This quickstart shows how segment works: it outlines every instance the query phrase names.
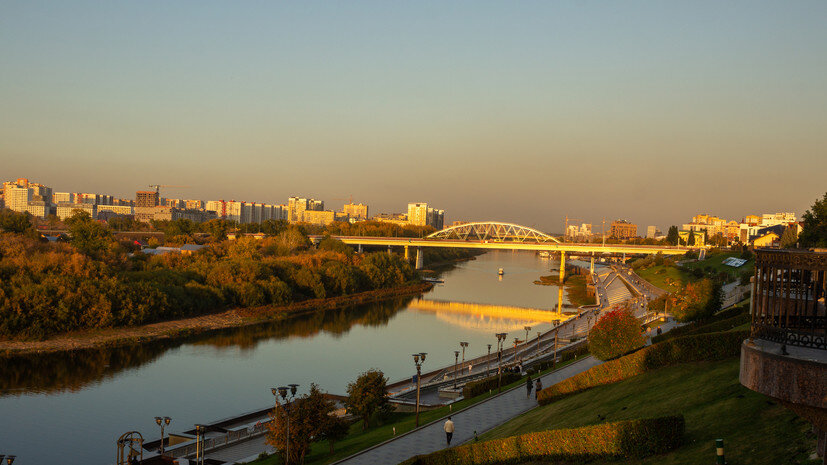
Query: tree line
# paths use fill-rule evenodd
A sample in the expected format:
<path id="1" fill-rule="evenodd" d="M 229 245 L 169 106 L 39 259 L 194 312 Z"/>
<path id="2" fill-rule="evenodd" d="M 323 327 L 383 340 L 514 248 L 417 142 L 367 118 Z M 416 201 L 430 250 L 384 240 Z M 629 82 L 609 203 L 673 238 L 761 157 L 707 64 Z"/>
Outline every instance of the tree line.
<path id="1" fill-rule="evenodd" d="M 288 304 L 312 298 L 325 298 L 402 285 L 415 279 L 417 274 L 403 258 L 383 252 L 354 254 L 351 248 L 332 238 L 326 238 L 314 249 L 305 230 L 294 225 L 283 225 L 263 239 L 243 238 L 216 242 L 192 255 L 177 254 L 153 255 L 131 253 L 127 245 L 116 240 L 110 228 L 81 212 L 66 220 L 71 239 L 68 243 L 47 243 L 40 238 L 27 215 L 4 210 L 0 214 L 0 311 L 0 334 L 9 337 L 42 338 L 53 334 L 81 329 L 136 325 L 203 314 L 225 308 Z M 166 226 L 178 237 L 190 233 L 180 229 L 188 223 L 179 221 Z"/>

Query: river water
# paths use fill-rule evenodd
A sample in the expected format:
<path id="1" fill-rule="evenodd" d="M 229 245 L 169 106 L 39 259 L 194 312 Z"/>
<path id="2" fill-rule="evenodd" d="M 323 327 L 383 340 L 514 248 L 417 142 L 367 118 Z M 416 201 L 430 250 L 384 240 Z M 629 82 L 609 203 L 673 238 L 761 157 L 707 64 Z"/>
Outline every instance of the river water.
<path id="1" fill-rule="evenodd" d="M 115 440 L 124 432 L 138 430 L 146 440 L 157 439 L 159 432 L 154 416 L 169 416 L 173 420 L 167 431 L 184 431 L 196 423 L 202 423 L 265 407 L 273 402 L 269 387 L 298 382 L 301 395 L 313 381 L 332 394 L 345 394 L 347 384 L 368 368 L 380 368 L 391 381 L 409 377 L 415 371 L 410 353 L 428 352 L 423 372 L 452 364 L 460 340 L 469 342 L 466 358 L 486 354 L 486 343 L 496 344 L 494 332 L 509 332 L 508 342 L 525 336 L 523 325 L 532 325 L 532 336 L 551 327 L 549 323 L 485 317 L 470 312 L 419 310 L 413 297 L 337 310 L 322 311 L 283 322 L 202 335 L 183 340 L 158 342 L 115 349 L 102 349 L 67 355 L 42 356 L 0 361 L 0 454 L 16 454 L 20 465 L 58 463 L 112 464 L 116 450 Z M 494 251 L 442 273 L 445 282 L 421 297 L 430 300 L 553 309 L 557 300 L 557 287 L 536 285 L 532 283 L 556 264 L 526 252 Z M 504 268 L 504 277 L 497 277 L 497 268 Z"/>

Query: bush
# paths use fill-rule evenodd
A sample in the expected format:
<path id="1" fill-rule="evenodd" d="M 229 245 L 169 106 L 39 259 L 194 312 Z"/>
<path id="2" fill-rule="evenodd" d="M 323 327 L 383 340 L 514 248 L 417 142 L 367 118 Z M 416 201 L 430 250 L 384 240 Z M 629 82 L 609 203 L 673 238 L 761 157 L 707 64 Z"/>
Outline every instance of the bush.
<path id="1" fill-rule="evenodd" d="M 508 463 L 517 463 L 534 460 L 551 461 L 576 461 L 599 458 L 641 458 L 674 450 L 682 444 L 685 430 L 685 422 L 682 415 L 646 419 L 630 420 L 570 429 L 549 430 L 460 446 L 408 459 L 401 465 L 478 465 Z"/>
<path id="2" fill-rule="evenodd" d="M 634 353 L 599 365 L 540 391 L 537 401 L 543 406 L 558 398 L 597 386 L 618 382 L 644 373 L 651 370 L 681 363 L 702 361 L 719 360 L 740 355 L 741 342 L 750 334 L 746 331 L 713 333 L 682 337 L 649 346 Z"/>
<path id="3" fill-rule="evenodd" d="M 498 385 L 498 374 L 478 381 L 466 383 L 462 391 L 464 398 L 468 399 L 486 393 L 490 390 L 496 389 Z M 521 374 L 510 372 L 502 372 L 502 386 L 509 384 L 521 379 Z"/>
<path id="4" fill-rule="evenodd" d="M 645 345 L 645 340 L 641 333 L 641 327 L 639 322 L 628 309 L 619 309 L 603 314 L 589 332 L 589 350 L 593 356 L 601 360 L 610 360 Z"/>

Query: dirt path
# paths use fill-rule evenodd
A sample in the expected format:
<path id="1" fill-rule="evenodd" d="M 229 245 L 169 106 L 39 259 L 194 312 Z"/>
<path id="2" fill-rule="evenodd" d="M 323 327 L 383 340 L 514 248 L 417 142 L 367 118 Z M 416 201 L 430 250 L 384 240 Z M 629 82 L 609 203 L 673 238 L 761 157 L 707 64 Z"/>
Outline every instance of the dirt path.
<path id="1" fill-rule="evenodd" d="M 337 308 L 419 294 L 432 289 L 433 283 L 418 283 L 408 286 L 370 291 L 357 294 L 326 299 L 314 299 L 279 307 L 237 308 L 218 313 L 133 327 L 110 328 L 80 331 L 62 334 L 43 341 L 0 341 L 0 355 L 16 355 L 65 351 L 101 347 L 108 347 L 190 335 L 222 329 L 246 326 L 281 319 L 319 310 Z"/>

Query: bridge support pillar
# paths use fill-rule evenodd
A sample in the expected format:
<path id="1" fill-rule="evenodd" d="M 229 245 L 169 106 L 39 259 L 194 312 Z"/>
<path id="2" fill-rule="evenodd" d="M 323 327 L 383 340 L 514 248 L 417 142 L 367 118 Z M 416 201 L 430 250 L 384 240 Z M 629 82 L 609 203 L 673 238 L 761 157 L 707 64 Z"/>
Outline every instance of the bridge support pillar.
<path id="1" fill-rule="evenodd" d="M 387 251 L 390 256 L 392 253 L 392 247 L 389 245 L 388 244 Z"/>
<path id="2" fill-rule="evenodd" d="M 404 257 L 407 262 L 410 258 L 409 253 L 409 246 L 405 245 L 404 248 Z"/>
<path id="3" fill-rule="evenodd" d="M 593 253 L 592 253 L 590 261 L 590 272 L 592 275 L 594 274 L 595 258 Z"/>
<path id="4" fill-rule="evenodd" d="M 622 256 L 623 263 L 625 264 L 626 260 L 626 253 L 624 252 Z"/>
<path id="5" fill-rule="evenodd" d="M 557 312 L 562 314 L 563 298 L 563 288 L 565 276 L 565 252 L 561 250 L 560 255 L 560 263 L 559 278 L 558 295 L 558 299 Z"/>
<path id="6" fill-rule="evenodd" d="M 422 249 L 421 247 L 417 247 L 416 252 L 416 258 L 415 269 L 419 270 L 423 268 L 423 258 Z M 407 246 L 406 249 L 407 251 Z"/>
<path id="7" fill-rule="evenodd" d="M 362 244 L 358 244 L 357 249 L 357 253 L 363 253 L 363 248 Z"/>

